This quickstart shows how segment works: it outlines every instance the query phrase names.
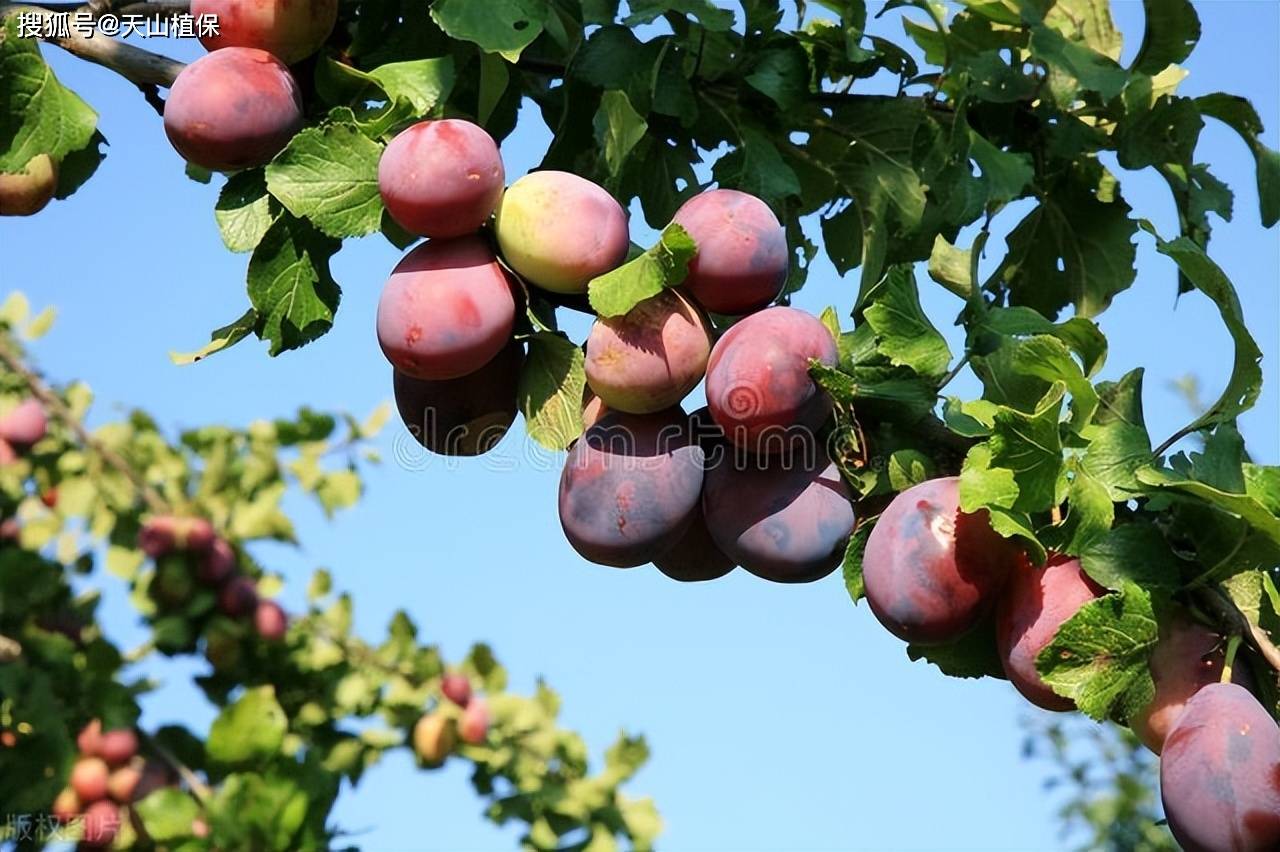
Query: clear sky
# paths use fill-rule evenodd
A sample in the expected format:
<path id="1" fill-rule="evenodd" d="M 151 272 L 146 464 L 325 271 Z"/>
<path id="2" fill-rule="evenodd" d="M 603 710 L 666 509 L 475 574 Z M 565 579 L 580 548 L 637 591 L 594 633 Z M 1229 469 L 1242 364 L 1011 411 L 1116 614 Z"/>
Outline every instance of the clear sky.
<path id="1" fill-rule="evenodd" d="M 366 499 L 332 524 L 300 500 L 294 506 L 303 549 L 262 548 L 261 556 L 290 580 L 284 603 L 299 609 L 312 567 L 331 567 L 337 586 L 357 592 L 357 624 L 366 637 L 379 637 L 395 608 L 402 607 L 455 658 L 476 638 L 491 641 L 520 689 L 542 674 L 564 699 L 563 722 L 583 732 L 597 757 L 621 727 L 647 734 L 655 756 L 630 789 L 655 796 L 667 826 L 660 847 L 681 850 L 973 849 L 1046 850 L 1060 848 L 1054 799 L 1040 789 L 1044 768 L 1021 760 L 1019 718 L 1031 711 L 1004 682 L 948 680 L 923 663 L 914 664 L 864 607 L 852 608 L 838 575 L 807 586 L 783 587 L 738 572 L 715 583 L 688 586 L 669 581 L 650 568 L 621 571 L 586 564 L 563 540 L 555 512 L 559 459 L 531 452 L 518 426 L 492 457 L 453 464 L 420 457 L 395 423 L 379 442 L 388 463 L 370 473 Z M 166 352 L 202 346 L 210 330 L 243 312 L 245 257 L 224 250 L 211 214 L 218 188 L 187 181 L 157 117 L 135 89 L 113 74 L 45 48 L 59 76 L 98 109 L 111 152 L 96 177 L 75 196 L 30 220 L 0 220 L 0 289 L 24 288 L 37 304 L 56 304 L 61 319 L 34 353 L 53 379 L 84 379 L 98 392 L 95 423 L 137 403 L 173 427 L 287 415 L 301 405 L 365 414 L 390 396 L 390 371 L 373 337 L 377 293 L 399 253 L 379 237 L 350 242 L 333 264 L 345 294 L 334 331 L 314 345 L 274 360 L 252 340 L 194 367 L 172 367 Z M 1196 293 L 1177 302 L 1174 266 L 1141 241 L 1138 280 L 1100 321 L 1111 342 L 1106 379 L 1145 364 L 1147 421 L 1157 442 L 1190 418 L 1169 382 L 1190 372 L 1213 400 L 1229 374 L 1230 340 Z M 1212 252 L 1237 284 L 1253 332 L 1266 355 L 1267 387 L 1242 426 L 1258 461 L 1280 463 L 1280 237 L 1259 228 L 1252 156 L 1235 134 L 1210 120 L 1197 155 L 1236 191 L 1236 222 L 1216 224 Z M 488 850 L 513 848 L 513 834 L 484 823 L 462 763 L 433 774 L 417 773 L 402 755 L 374 769 L 356 792 L 345 795 L 334 817 L 366 849 Z M 1216 0 L 1199 6 L 1205 32 L 1182 92 L 1230 91 L 1252 98 L 1268 126 L 1267 144 L 1280 145 L 1280 4 Z M 203 727 L 213 714 L 188 678 L 205 664 L 189 660 L 145 666 L 165 687 L 144 702 L 146 727 L 177 721 Z M 1119 173 L 1128 200 L 1170 237 L 1177 231 L 1172 201 L 1157 175 Z M 502 146 L 511 180 L 537 164 L 549 138 L 536 111 L 526 108 L 519 131 Z M 795 304 L 815 312 L 831 302 L 848 308 L 857 286 L 820 261 Z M 118 581 L 94 576 L 104 586 L 107 629 L 126 646 L 144 637 Z M 926 307 L 959 352 L 955 298 L 925 281 Z M 1142 3 L 1122 0 L 1114 5 L 1130 59 L 1141 41 Z M 874 31 L 899 38 L 901 10 L 874 23 Z M 199 46 L 154 43 L 150 46 L 190 60 Z M 966 374 L 953 389 L 972 398 L 979 386 Z M 992 240 L 986 266 L 998 264 L 1004 243 Z M 998 219 L 1006 228 L 1022 215 L 1011 210 Z M 638 226 L 632 236 L 643 243 L 653 235 Z"/>

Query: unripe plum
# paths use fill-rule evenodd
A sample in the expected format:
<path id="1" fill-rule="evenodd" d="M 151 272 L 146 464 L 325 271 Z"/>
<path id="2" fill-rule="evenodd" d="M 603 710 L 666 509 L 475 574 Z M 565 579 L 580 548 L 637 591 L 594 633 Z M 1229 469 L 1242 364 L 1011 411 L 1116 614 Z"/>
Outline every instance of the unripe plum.
<path id="1" fill-rule="evenodd" d="M 506 434 L 516 416 L 518 382 L 523 359 L 523 347 L 518 341 L 510 341 L 494 358 L 474 372 L 460 378 L 435 381 L 416 379 L 393 369 L 393 388 L 397 409 L 408 431 L 428 450 L 446 456 L 478 456 L 494 448 Z"/>
<path id="2" fill-rule="evenodd" d="M 384 354 L 398 371 L 414 378 L 430 380 L 455 379 L 477 371 L 497 355 L 509 341 L 514 326 L 515 302 L 509 278 L 484 240 L 474 235 L 448 240 L 433 240 L 416 247 L 396 266 L 382 292 L 377 311 L 377 335 Z"/>
<path id="3" fill-rule="evenodd" d="M 215 537 L 209 548 L 201 557 L 197 567 L 197 578 L 199 582 L 207 586 L 216 588 L 221 586 L 230 579 L 236 570 L 237 560 L 234 550 L 229 543 L 220 537 Z"/>
<path id="4" fill-rule="evenodd" d="M 442 678 L 441 691 L 449 700 L 460 707 L 465 707 L 469 704 L 472 694 L 472 689 L 470 681 L 465 675 L 457 673 L 448 673 Z"/>
<path id="5" fill-rule="evenodd" d="M 111 766 L 119 766 L 128 762 L 138 753 L 138 739 L 136 733 L 130 729 L 118 729 L 103 732 L 101 738 L 97 754 Z"/>
<path id="6" fill-rule="evenodd" d="M 120 804 L 129 804 L 133 801 L 142 779 L 142 765 L 139 763 L 123 766 L 113 771 L 108 779 L 107 788 L 109 797 Z"/>
<path id="7" fill-rule="evenodd" d="M 293 64 L 315 53 L 329 37 L 337 20 L 338 0 L 192 0 L 190 12 L 193 16 L 216 15 L 219 25 L 217 34 L 201 34 L 200 41 L 210 51 L 231 47 L 256 48 L 269 52 L 287 64 Z"/>
<path id="8" fill-rule="evenodd" d="M 433 238 L 456 237 L 479 230 L 494 212 L 503 193 L 505 174 L 498 148 L 492 137 L 480 126 L 461 119 L 440 119 L 420 122 L 399 133 L 387 146 L 379 162 L 378 181 L 381 197 L 391 217 L 408 232 Z"/>
<path id="9" fill-rule="evenodd" d="M 99 847 L 104 847 L 110 844 L 116 838 L 121 825 L 120 808 L 116 803 L 108 800 L 101 800 L 89 805 L 85 811 L 84 818 L 83 840 L 87 843 Z"/>
<path id="10" fill-rule="evenodd" d="M 105 761 L 96 757 L 86 757 L 78 760 L 73 767 L 70 777 L 69 785 L 78 797 L 81 802 L 86 804 L 100 800 L 107 796 L 107 783 L 109 775 L 109 769 Z"/>
<path id="11" fill-rule="evenodd" d="M 100 720 L 94 719 L 87 724 L 80 732 L 77 737 L 77 746 L 81 756 L 90 757 L 99 756 L 102 737 L 102 728 Z"/>
<path id="12" fill-rule="evenodd" d="M 683 227 L 697 243 L 697 253 L 690 265 L 685 285 L 703 308 L 720 314 L 741 315 L 763 308 L 778 296 L 787 278 L 789 259 L 785 231 L 769 207 L 759 198 L 737 190 L 717 189 L 695 195 L 677 211 L 673 221 Z"/>
<path id="13" fill-rule="evenodd" d="M 1152 652 L 1149 665 L 1155 687 L 1153 699 L 1145 708 L 1130 718 L 1131 729 L 1153 753 L 1160 754 L 1168 734 L 1184 710 L 1187 702 L 1203 687 L 1220 681 L 1225 663 L 1226 639 L 1194 620 L 1185 610 L 1178 608 L 1160 626 L 1159 639 Z M 1233 681 L 1246 686 L 1249 678 L 1242 663 L 1233 667 Z"/>
<path id="14" fill-rule="evenodd" d="M 264 640 L 273 642 L 282 640 L 287 633 L 288 623 L 288 616 L 280 605 L 276 601 L 265 600 L 258 602 L 254 615 L 254 624 L 256 632 Z"/>
<path id="15" fill-rule="evenodd" d="M 923 644 L 945 643 L 956 639 L 972 628 L 994 603 L 1007 578 L 1015 553 L 1014 547 L 991 528 L 986 509 L 970 515 L 960 512 L 958 476 L 922 482 L 898 494 L 884 511 L 867 540 L 863 563 L 866 597 L 874 614 L 886 629 L 904 641 Z"/>
<path id="16" fill-rule="evenodd" d="M 0 173 L 0 216 L 30 216 L 41 211 L 55 195 L 58 178 L 58 168 L 56 162 L 46 154 L 40 154 L 30 160 L 21 171 L 14 173 Z"/>
<path id="17" fill-rule="evenodd" d="M 202 518 L 193 518 L 162 515 L 153 517 L 145 521 L 139 533 L 138 544 L 140 549 L 155 560 L 178 550 L 201 552 L 208 550 L 213 544 L 215 534 L 209 521 Z"/>
<path id="18" fill-rule="evenodd" d="M 1170 829 L 1186 852 L 1272 852 L 1280 847 L 1280 732 L 1273 718 L 1247 689 L 1235 684 L 1212 684 L 1204 687 L 1186 703 L 1185 710 L 1172 728 L 1164 745 L 1160 771 L 1163 802 Z"/>
<path id="19" fill-rule="evenodd" d="M 52 805 L 50 812 L 54 819 L 62 823 L 66 823 L 76 818 L 81 813 L 82 805 L 74 789 L 68 787 L 59 792 Z"/>
<path id="20" fill-rule="evenodd" d="M 458 723 L 458 735 L 464 742 L 474 745 L 482 744 L 486 739 L 490 722 L 490 716 L 487 704 L 484 698 L 476 697 L 467 704 Z"/>
<path id="21" fill-rule="evenodd" d="M 626 258 L 629 248 L 628 218 L 620 204 L 603 188 L 574 174 L 550 170 L 530 173 L 508 188 L 497 209 L 495 231 L 504 259 L 518 273 L 530 282 L 546 290 L 561 293 L 584 293 L 592 279 L 619 266 Z"/>
<path id="22" fill-rule="evenodd" d="M 717 579 L 726 575 L 736 567 L 734 561 L 723 553 L 716 544 L 707 526 L 700 504 L 694 518 L 685 532 L 671 547 L 654 559 L 653 563 L 661 573 L 670 578 L 682 582 L 697 582 Z"/>
<path id="23" fill-rule="evenodd" d="M 47 419 L 43 407 L 36 399 L 27 399 L 0 417 L 0 438 L 17 448 L 24 449 L 40 441 L 47 434 Z"/>
<path id="24" fill-rule="evenodd" d="M 1054 639 L 1060 627 L 1088 603 L 1105 594 L 1106 590 L 1087 576 L 1078 560 L 1059 556 L 1050 559 L 1042 570 L 1023 561 L 1011 571 L 1005 591 L 997 607 L 997 645 L 1005 673 L 1021 694 L 1032 703 L 1046 710 L 1067 711 L 1074 708 L 1073 701 L 1054 692 L 1041 678 L 1036 667 L 1036 658 Z"/>
<path id="25" fill-rule="evenodd" d="M 740 464 L 730 459 L 709 467 L 703 497 L 703 509 L 708 529 L 720 550 L 748 571 L 765 579 L 782 583 L 812 582 L 830 574 L 841 562 L 855 523 L 851 493 L 835 465 L 824 459 L 815 445 L 806 453 L 751 458 Z"/>
<path id="26" fill-rule="evenodd" d="M 424 715 L 415 725 L 412 735 L 412 742 L 415 753 L 424 764 L 437 765 L 443 762 L 452 751 L 455 743 L 455 733 L 451 720 L 443 714 L 437 712 Z"/>
<path id="27" fill-rule="evenodd" d="M 183 69 L 174 82 L 164 109 L 164 126 L 171 143 L 187 161 L 211 170 L 229 171 L 264 165 L 284 148 L 303 124 L 301 93 L 284 63 L 266 51 L 245 47 L 229 47 L 201 57 Z"/>
<path id="28" fill-rule="evenodd" d="M 231 618 L 241 618 L 255 612 L 258 601 L 256 585 L 249 577 L 238 576 L 231 579 L 222 589 L 218 597 L 218 607 L 221 612 Z"/>
<path id="29" fill-rule="evenodd" d="M 172 554 L 163 558 L 159 561 L 154 579 L 151 585 L 152 594 L 155 600 L 164 607 L 177 608 L 189 602 L 195 591 L 195 584 L 191 568 L 183 556 Z"/>
<path id="30" fill-rule="evenodd" d="M 585 373 L 590 388 L 609 408 L 636 414 L 652 413 L 678 404 L 701 380 L 706 371 L 711 345 L 708 327 L 699 309 L 674 290 L 669 289 L 641 302 L 624 316 L 602 317 L 594 323 L 586 344 Z"/>
<path id="31" fill-rule="evenodd" d="M 611 411 L 583 435 L 568 453 L 559 488 L 559 515 L 566 538 L 578 553 L 591 562 L 617 567 L 633 567 L 651 561 L 684 532 L 695 514 L 703 479 L 703 451 L 691 443 L 687 418 L 678 408 L 642 416 Z"/>
<path id="32" fill-rule="evenodd" d="M 773 307 L 741 320 L 726 332 L 712 349 L 707 370 L 706 395 L 711 414 L 730 442 L 751 452 L 763 454 L 785 450 L 798 437 L 802 443 L 827 420 L 833 406 L 828 396 L 817 386 L 808 372 L 810 358 L 832 366 L 837 362 L 837 346 L 829 330 L 817 318 L 791 307 Z"/>

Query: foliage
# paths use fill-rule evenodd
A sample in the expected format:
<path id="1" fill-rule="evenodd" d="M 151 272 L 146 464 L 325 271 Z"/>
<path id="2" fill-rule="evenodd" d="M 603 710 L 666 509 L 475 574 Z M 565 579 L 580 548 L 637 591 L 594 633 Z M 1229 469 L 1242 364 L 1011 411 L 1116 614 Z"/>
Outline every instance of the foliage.
<path id="1" fill-rule="evenodd" d="M 6 403 L 44 392 L 53 421 L 48 435 L 15 462 L 0 466 L 0 516 L 13 526 L 0 543 L 0 637 L 18 644 L 0 667 L 0 729 L 15 738 L 0 750 L 0 800 L 9 814 L 45 814 L 75 760 L 75 734 L 94 717 L 110 728 L 135 725 L 141 701 L 157 684 L 138 676 L 135 666 L 156 655 L 204 654 L 212 668 L 196 682 L 219 713 L 207 732 L 171 725 L 149 733 L 143 751 L 184 772 L 184 791 L 165 787 L 134 806 L 140 820 L 116 841 L 120 847 L 217 848 L 294 849 L 341 845 L 341 827 L 328 822 L 342 780 L 355 784 L 391 750 L 409 748 L 412 726 L 429 710 L 456 718 L 461 711 L 441 695 L 441 677 L 447 670 L 464 674 L 484 693 L 493 718 L 486 739 L 457 746 L 456 757 L 473 765 L 472 782 L 493 822 L 523 824 L 523 844 L 532 849 L 649 847 L 661 824 L 652 803 L 618 791 L 649 756 L 644 739 L 623 734 L 606 754 L 604 770 L 592 774 L 582 737 L 557 725 L 560 698 L 544 683 L 529 697 L 508 691 L 506 672 L 487 645 L 476 644 L 465 658 L 448 664 L 403 611 L 392 616 L 385 637 L 370 643 L 353 633 L 353 599 L 334 588 L 328 570 L 317 570 L 308 589 L 307 611 L 295 615 L 283 642 L 261 639 L 249 624 L 218 612 L 214 591 L 200 586 L 175 601 L 157 586 L 165 569 L 137 548 L 138 531 L 144 519 L 163 511 L 208 518 L 231 544 L 263 597 L 275 596 L 283 582 L 252 555 L 259 541 L 297 542 L 293 524 L 282 507 L 291 491 L 310 496 L 330 515 L 350 507 L 362 496 L 361 470 L 377 458 L 367 444 L 388 418 L 384 409 L 364 421 L 304 409 L 291 419 L 255 422 L 244 428 L 205 425 L 171 437 L 143 410 L 84 432 L 93 394 L 82 383 L 51 390 L 24 364 L 18 332 L 47 329 L 48 314 L 30 320 L 25 298 L 14 294 L 0 311 L 0 398 Z M 94 616 L 100 593 L 83 579 L 103 580 L 103 571 L 124 584 L 150 634 L 143 646 L 119 649 Z M 209 827 L 207 842 L 192 835 L 196 819 Z"/>

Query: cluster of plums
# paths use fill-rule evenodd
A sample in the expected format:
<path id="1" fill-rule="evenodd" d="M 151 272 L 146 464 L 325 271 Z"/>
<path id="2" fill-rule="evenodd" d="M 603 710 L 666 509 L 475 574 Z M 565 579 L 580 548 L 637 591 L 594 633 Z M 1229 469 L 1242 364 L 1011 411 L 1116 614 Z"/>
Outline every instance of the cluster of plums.
<path id="1" fill-rule="evenodd" d="M 959 479 L 946 477 L 921 483 L 898 494 L 878 520 L 867 541 L 863 561 L 866 598 L 884 627 L 901 639 L 924 646 L 954 642 L 994 612 L 997 650 L 1008 680 L 1033 704 L 1054 712 L 1074 709 L 1074 703 L 1045 685 L 1036 668 L 1036 658 L 1053 641 L 1060 628 L 1085 605 L 1107 593 L 1085 573 L 1079 560 L 1053 555 L 1042 569 L 1031 565 L 1011 542 L 994 532 L 985 511 L 969 514 L 959 511 Z M 1280 729 L 1251 691 L 1247 671 L 1238 664 L 1232 668 L 1232 682 L 1223 683 L 1226 640 L 1178 609 L 1165 616 L 1150 664 L 1155 687 L 1153 700 L 1129 720 L 1136 735 L 1161 758 L 1162 793 L 1170 828 L 1183 847 L 1194 852 L 1258 852 L 1280 848 Z"/>
<path id="2" fill-rule="evenodd" d="M 746 193 L 718 188 L 692 197 L 673 217 L 698 245 L 684 283 L 641 302 L 623 316 L 597 318 L 585 345 L 585 432 L 569 452 L 560 487 L 559 509 L 564 532 L 577 551 L 592 562 L 625 568 L 650 562 L 682 581 L 713 579 L 740 565 L 757 575 L 786 583 L 818 579 L 836 567 L 854 525 L 850 494 L 815 438 L 832 405 L 808 375 L 810 359 L 836 363 L 836 342 L 820 320 L 786 306 L 766 309 L 785 284 L 789 258 L 784 230 L 766 203 Z M 447 455 L 476 455 L 491 449 L 514 421 L 523 348 L 512 336 L 523 284 L 555 294 L 585 294 L 591 281 L 624 263 L 630 246 L 627 214 L 605 189 L 577 175 L 556 171 L 534 171 L 504 189 L 505 173 L 497 144 L 483 129 L 462 119 L 423 121 L 401 132 L 386 148 L 379 166 L 379 186 L 387 211 L 406 230 L 429 239 L 409 252 L 392 272 L 378 304 L 377 341 L 394 369 L 393 383 L 400 416 L 425 448 Z M 706 376 L 707 409 L 691 419 L 678 406 Z M 706 311 L 742 318 L 716 342 Z"/>
<path id="3" fill-rule="evenodd" d="M 187 603 L 194 594 L 197 584 L 215 591 L 217 609 L 228 618 L 251 620 L 256 634 L 266 641 L 282 640 L 288 628 L 288 616 L 276 601 L 260 599 L 253 579 L 239 572 L 237 556 L 232 546 L 215 533 L 211 524 L 205 519 L 160 514 L 147 519 L 139 531 L 138 548 L 155 561 L 156 569 L 150 592 L 154 600 L 162 609 L 176 609 Z"/>
<path id="4" fill-rule="evenodd" d="M 32 398 L 26 398 L 0 416 L 0 465 L 12 463 L 47 435 L 48 423 L 46 414 L 40 402 Z"/>
<path id="5" fill-rule="evenodd" d="M 490 723 L 488 704 L 483 697 L 473 695 L 471 683 L 466 676 L 458 673 L 448 673 L 442 678 L 441 693 L 449 703 L 441 702 L 432 710 L 421 716 L 414 726 L 411 736 L 412 747 L 420 762 L 425 766 L 434 767 L 441 765 L 454 750 L 459 739 L 468 744 L 477 745 L 484 743 L 487 737 Z"/>
<path id="6" fill-rule="evenodd" d="M 81 826 L 82 847 L 89 849 L 105 848 L 112 843 L 120 829 L 128 807 L 158 789 L 176 783 L 171 773 L 161 764 L 143 759 L 138 753 L 138 737 L 132 729 L 104 730 L 100 722 L 94 719 L 77 736 L 78 757 L 71 771 L 68 786 L 59 793 L 52 807 L 52 817 L 64 824 L 78 822 Z"/>

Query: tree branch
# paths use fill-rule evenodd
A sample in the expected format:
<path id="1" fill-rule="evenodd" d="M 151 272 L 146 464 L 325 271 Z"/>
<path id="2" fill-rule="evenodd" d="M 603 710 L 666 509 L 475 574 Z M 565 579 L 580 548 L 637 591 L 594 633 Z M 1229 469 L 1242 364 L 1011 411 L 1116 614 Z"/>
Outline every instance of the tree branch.
<path id="1" fill-rule="evenodd" d="M 82 59 L 106 67 L 139 86 L 155 86 L 170 87 L 184 67 L 183 63 L 90 31 L 83 33 L 72 30 L 68 37 L 53 36 L 42 39 Z M 36 6 L 12 4 L 0 4 L 0 18 L 23 13 L 35 14 L 43 21 L 52 21 L 60 12 Z M 148 7 L 162 5 L 145 3 L 132 5 Z M 83 5 L 75 9 L 85 9 Z"/>
<path id="2" fill-rule="evenodd" d="M 1252 623 L 1228 596 L 1216 588 L 1202 590 L 1198 597 L 1214 614 L 1245 640 L 1275 671 L 1280 672 L 1280 650 L 1272 641 L 1268 633 Z"/>
<path id="3" fill-rule="evenodd" d="M 211 790 L 196 773 L 179 760 L 174 754 L 146 732 L 139 729 L 138 733 L 148 749 L 156 754 L 162 761 L 173 769 L 188 786 L 192 794 L 202 806 L 207 804 L 213 795 Z"/>

